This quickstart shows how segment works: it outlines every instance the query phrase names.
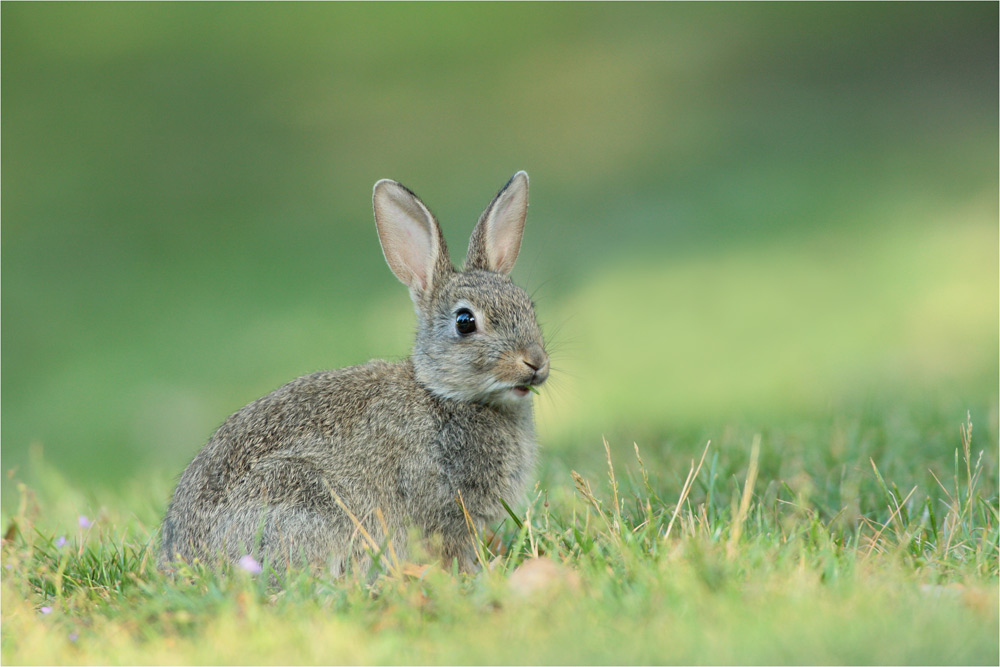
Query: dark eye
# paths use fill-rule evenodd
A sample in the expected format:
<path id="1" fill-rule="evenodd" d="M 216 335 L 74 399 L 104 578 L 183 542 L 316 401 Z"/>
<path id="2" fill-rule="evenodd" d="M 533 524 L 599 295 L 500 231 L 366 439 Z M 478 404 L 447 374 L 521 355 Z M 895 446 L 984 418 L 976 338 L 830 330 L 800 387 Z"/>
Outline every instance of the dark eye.
<path id="1" fill-rule="evenodd" d="M 476 323 L 474 315 L 470 310 L 464 308 L 457 311 L 455 318 L 456 329 L 459 334 L 464 335 L 468 335 L 476 331 Z"/>

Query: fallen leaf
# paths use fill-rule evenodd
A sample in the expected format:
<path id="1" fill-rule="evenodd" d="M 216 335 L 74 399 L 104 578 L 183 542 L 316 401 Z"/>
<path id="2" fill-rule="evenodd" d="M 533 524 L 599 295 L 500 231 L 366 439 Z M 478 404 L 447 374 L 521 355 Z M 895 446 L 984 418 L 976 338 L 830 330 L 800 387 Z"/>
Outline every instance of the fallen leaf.
<path id="1" fill-rule="evenodd" d="M 513 572 L 508 580 L 508 586 L 514 594 L 526 597 L 545 591 L 552 591 L 566 589 L 574 591 L 578 590 L 580 586 L 580 579 L 578 573 L 564 565 L 559 564 L 547 558 L 533 558 L 526 561 Z"/>

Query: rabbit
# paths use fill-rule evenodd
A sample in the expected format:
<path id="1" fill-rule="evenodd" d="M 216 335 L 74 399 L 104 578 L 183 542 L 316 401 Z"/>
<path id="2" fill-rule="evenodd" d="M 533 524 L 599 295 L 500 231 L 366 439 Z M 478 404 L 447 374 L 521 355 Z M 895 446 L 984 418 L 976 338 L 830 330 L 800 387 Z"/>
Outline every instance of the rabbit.
<path id="1" fill-rule="evenodd" d="M 518 501 L 533 470 L 537 450 L 531 393 L 549 377 L 549 359 L 531 298 L 508 277 L 519 253 L 528 203 L 528 175 L 519 170 L 497 194 L 474 226 L 463 269 L 454 269 L 436 219 L 420 199 L 400 183 L 383 178 L 373 188 L 374 217 L 383 254 L 393 274 L 407 286 L 416 311 L 417 328 L 411 356 L 399 362 L 374 360 L 362 365 L 305 375 L 242 408 L 223 423 L 182 474 L 162 524 L 159 564 L 169 572 L 176 561 L 236 562 L 248 554 L 280 571 L 297 565 L 327 568 L 338 576 L 353 564 L 371 564 L 371 547 L 391 544 L 395 558 L 405 559 L 407 533 L 416 526 L 446 567 L 475 570 L 475 549 L 466 515 L 477 529 L 506 515 L 504 504 Z"/>

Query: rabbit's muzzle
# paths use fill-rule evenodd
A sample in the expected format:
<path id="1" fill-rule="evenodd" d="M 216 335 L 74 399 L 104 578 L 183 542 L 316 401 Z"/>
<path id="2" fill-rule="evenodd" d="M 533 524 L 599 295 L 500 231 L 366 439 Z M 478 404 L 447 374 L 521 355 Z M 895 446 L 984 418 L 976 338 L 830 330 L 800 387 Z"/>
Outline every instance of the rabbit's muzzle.
<path id="1" fill-rule="evenodd" d="M 548 376 L 549 372 L 549 359 L 547 355 L 540 345 L 534 345 L 521 359 L 523 365 L 532 371 L 530 381 L 526 384 L 536 385 L 544 383 Z"/>
<path id="2" fill-rule="evenodd" d="M 516 395 L 527 395 L 531 387 L 535 387 L 544 383 L 549 375 L 549 359 L 543 348 L 539 345 L 534 345 L 528 349 L 522 352 L 520 356 L 520 369 L 524 374 L 513 389 Z"/>

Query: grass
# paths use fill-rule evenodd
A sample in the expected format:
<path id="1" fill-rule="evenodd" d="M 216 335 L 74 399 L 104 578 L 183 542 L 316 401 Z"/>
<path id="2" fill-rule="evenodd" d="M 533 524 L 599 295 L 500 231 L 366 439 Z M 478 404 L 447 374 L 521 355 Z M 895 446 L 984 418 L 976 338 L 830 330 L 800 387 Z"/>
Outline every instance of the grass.
<path id="1" fill-rule="evenodd" d="M 299 374 L 408 353 L 413 306 L 384 263 L 372 222 L 370 192 L 377 178 L 395 177 L 415 189 L 439 217 L 456 261 L 487 200 L 517 168 L 532 176 L 531 210 L 514 279 L 536 295 L 546 333 L 567 343 L 553 358 L 577 378 L 565 384 L 562 416 L 541 420 L 546 442 L 588 443 L 603 432 L 614 442 L 646 441 L 679 421 L 729 423 L 709 410 L 821 405 L 877 375 L 899 375 L 903 386 L 965 385 L 970 367 L 996 377 L 997 303 L 996 6 L 989 3 L 777 5 L 407 5 L 151 5 L 9 3 L 2 6 L 3 143 L 2 308 L 4 469 L 26 465 L 29 445 L 42 442 L 52 464 L 113 487 L 148 469 L 178 471 L 224 416 Z M 18 500 L 5 485 L 2 505 Z"/>
<path id="2" fill-rule="evenodd" d="M 128 509 L 140 487 L 105 500 L 90 527 L 80 526 L 67 482 L 50 476 L 42 492 L 70 502 L 44 501 L 22 484 L 19 509 L 5 517 L 2 656 L 5 664 L 120 663 L 839 663 L 996 664 L 1000 529 L 994 455 L 976 449 L 971 420 L 954 432 L 954 452 L 941 452 L 933 486 L 914 484 L 917 462 L 904 479 L 886 478 L 882 461 L 873 458 L 841 476 L 839 497 L 851 497 L 855 507 L 832 505 L 805 480 L 770 478 L 768 461 L 780 431 L 737 448 L 733 442 L 693 446 L 687 466 L 671 471 L 651 469 L 637 445 L 626 459 L 607 443 L 595 447 L 606 468 L 599 476 L 547 469 L 531 503 L 502 524 L 492 542 L 480 536 L 480 555 L 488 565 L 475 575 L 455 575 L 436 566 L 394 567 L 381 550 L 376 576 L 330 579 L 293 572 L 276 585 L 267 575 L 194 569 L 172 581 L 154 570 L 155 513 Z M 848 460 L 862 452 L 848 443 Z"/>
<path id="3" fill-rule="evenodd" d="M 2 659 L 8 663 L 997 663 L 997 321 L 996 4 L 983 3 L 776 5 L 254 5 L 3 4 L 3 314 Z M 413 307 L 383 263 L 371 222 L 370 184 L 389 176 L 415 188 L 439 216 L 455 259 L 487 199 L 513 171 L 532 173 L 532 210 L 514 280 L 532 291 L 557 370 L 538 396 L 539 483 L 481 555 L 492 566 L 473 576 L 388 566 L 371 580 L 292 577 L 279 589 L 243 570 L 166 580 L 151 567 L 156 531 L 178 473 L 224 416 L 301 373 L 408 354 Z"/>

